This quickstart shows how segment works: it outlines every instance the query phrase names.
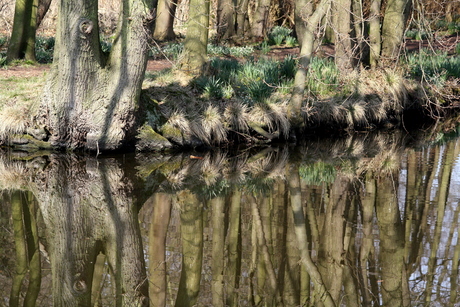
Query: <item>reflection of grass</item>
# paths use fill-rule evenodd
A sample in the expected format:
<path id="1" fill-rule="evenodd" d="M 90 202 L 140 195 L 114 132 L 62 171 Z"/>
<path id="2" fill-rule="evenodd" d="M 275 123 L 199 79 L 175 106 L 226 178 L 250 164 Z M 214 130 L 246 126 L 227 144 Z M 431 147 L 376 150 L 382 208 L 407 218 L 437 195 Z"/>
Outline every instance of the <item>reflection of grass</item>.
<path id="1" fill-rule="evenodd" d="M 313 164 L 307 164 L 301 165 L 299 169 L 299 173 L 302 179 L 308 184 L 319 185 L 323 183 L 331 183 L 336 179 L 337 172 L 334 166 L 330 164 L 326 163 L 322 161 L 319 161 Z"/>

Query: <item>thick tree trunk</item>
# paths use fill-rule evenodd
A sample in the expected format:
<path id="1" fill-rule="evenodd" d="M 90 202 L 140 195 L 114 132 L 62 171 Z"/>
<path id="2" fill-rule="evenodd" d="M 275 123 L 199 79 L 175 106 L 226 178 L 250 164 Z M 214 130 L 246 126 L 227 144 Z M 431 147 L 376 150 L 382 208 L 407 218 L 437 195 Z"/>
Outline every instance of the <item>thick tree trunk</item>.
<path id="1" fill-rule="evenodd" d="M 47 248 L 50 258 L 53 283 L 53 294 L 54 306 L 90 306 L 93 275 L 97 254 L 102 250 L 107 256 L 107 261 L 114 278 L 114 285 L 116 301 L 113 306 L 139 306 L 146 303 L 148 294 L 144 258 L 136 208 L 132 195 L 132 186 L 114 160 L 88 159 L 81 161 L 75 157 L 50 157 L 49 167 L 42 172 L 35 175 L 34 180 L 30 187 L 38 201 L 45 225 Z"/>
<path id="2" fill-rule="evenodd" d="M 209 27 L 209 23 L 210 1 L 208 0 L 203 1 L 199 0 L 190 0 L 189 9 L 189 18 L 186 36 L 184 44 L 183 58 L 181 62 L 181 70 L 191 75 L 197 75 L 201 73 L 207 60 L 207 48 Z"/>
<path id="3" fill-rule="evenodd" d="M 235 10 L 233 0 L 219 0 L 217 3 L 217 19 L 216 23 L 217 31 L 217 41 L 231 39 L 235 32 Z"/>
<path id="4" fill-rule="evenodd" d="M 12 33 L 7 52 L 7 61 L 9 62 L 15 59 L 23 59 L 35 61 L 35 33 L 37 26 L 37 14 L 38 0 L 17 0 L 15 4 L 15 12 Z"/>
<path id="5" fill-rule="evenodd" d="M 399 55 L 399 51 L 402 41 L 407 19 L 407 13 L 410 13 L 405 9 L 411 4 L 411 0 L 389 0 L 386 7 L 382 27 L 382 56 L 388 59 L 395 59 Z"/>
<path id="6" fill-rule="evenodd" d="M 241 39 L 246 36 L 246 35 L 248 31 L 248 10 L 249 0 L 237 0 L 236 11 L 236 38 Z"/>
<path id="7" fill-rule="evenodd" d="M 153 38 L 160 41 L 167 40 L 171 40 L 175 38 L 175 34 L 173 28 L 175 13 L 177 5 L 177 0 L 158 0 L 156 17 L 154 33 L 153 34 Z"/>
<path id="8" fill-rule="evenodd" d="M 313 5 L 312 1 L 308 0 L 296 0 L 295 3 L 294 16 L 295 26 L 295 30 L 300 47 L 303 45 L 304 34 L 307 30 L 307 23 L 308 17 L 312 14 L 313 10 Z"/>
<path id="9" fill-rule="evenodd" d="M 252 38 L 257 41 L 262 41 L 266 35 L 267 29 L 267 24 L 269 15 L 270 7 L 270 0 L 258 0 L 253 19 L 251 27 Z"/>
<path id="10" fill-rule="evenodd" d="M 59 8 L 59 19 L 56 37 L 56 46 L 53 64 L 45 90 L 38 121 L 50 134 L 49 140 L 52 146 L 66 148 L 85 148 L 93 150 L 111 150 L 118 149 L 132 141 L 136 131 L 138 102 L 147 60 L 146 45 L 150 36 L 151 10 L 143 0 L 123 0 L 118 28 L 110 55 L 105 59 L 100 49 L 97 13 L 97 1 L 78 0 L 76 1 L 61 1 Z"/>

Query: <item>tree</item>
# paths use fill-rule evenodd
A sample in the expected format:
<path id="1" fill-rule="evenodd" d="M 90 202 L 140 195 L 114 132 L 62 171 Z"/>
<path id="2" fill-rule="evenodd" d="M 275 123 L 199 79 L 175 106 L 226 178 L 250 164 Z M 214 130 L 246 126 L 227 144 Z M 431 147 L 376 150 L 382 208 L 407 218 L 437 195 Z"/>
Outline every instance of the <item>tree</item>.
<path id="1" fill-rule="evenodd" d="M 270 0 L 258 0 L 256 8 L 254 14 L 253 21 L 251 27 L 252 36 L 254 40 L 263 40 L 267 30 L 267 25 L 270 9 Z"/>
<path id="2" fill-rule="evenodd" d="M 409 10 L 406 9 L 411 5 L 412 0 L 389 0 L 386 6 L 384 17 L 382 25 L 382 57 L 393 59 L 399 55 L 399 49 L 403 39 L 403 35 L 405 30 L 407 18 L 409 14 Z"/>
<path id="3" fill-rule="evenodd" d="M 235 9 L 233 4 L 233 0 L 219 0 L 217 3 L 217 21 L 216 19 L 217 34 L 218 42 L 222 39 L 231 39 L 235 32 L 234 25 L 235 27 Z"/>
<path id="4" fill-rule="evenodd" d="M 315 35 L 317 27 L 329 9 L 331 4 L 331 0 L 321 0 L 317 5 L 314 11 L 307 20 L 307 25 L 303 34 L 302 43 L 300 48 L 298 69 L 295 76 L 293 92 L 288 107 L 288 117 L 293 124 L 293 126 L 301 126 L 303 120 L 301 111 L 304 95 L 307 71 L 313 54 L 315 39 Z"/>
<path id="5" fill-rule="evenodd" d="M 161 41 L 166 40 L 170 40 L 175 38 L 175 34 L 173 30 L 174 18 L 177 4 L 177 0 L 158 0 L 156 17 L 154 33 L 153 34 L 153 38 Z"/>
<path id="6" fill-rule="evenodd" d="M 191 0 L 189 6 L 189 21 L 188 21 L 186 37 L 184 43 L 183 57 L 180 64 L 181 70 L 192 75 L 196 75 L 202 72 L 207 59 L 207 48 L 209 27 L 209 23 L 210 1 L 208 0 L 203 1 L 199 0 Z"/>
<path id="7" fill-rule="evenodd" d="M 7 52 L 7 61 L 10 62 L 15 59 L 24 59 L 34 61 L 36 60 L 35 55 L 35 35 L 36 31 L 47 12 L 51 3 L 51 0 L 17 0 L 15 3 L 15 10 L 12 33 Z"/>
<path id="8" fill-rule="evenodd" d="M 37 117 L 37 122 L 48 134 L 50 144 L 55 147 L 68 148 L 86 148 L 92 150 L 112 150 L 119 149 L 133 141 L 137 130 L 138 110 L 138 103 L 147 60 L 147 44 L 151 36 L 152 12 L 151 1 L 133 0 L 123 0 L 120 6 L 120 16 L 111 52 L 107 55 L 101 52 L 98 24 L 98 8 L 96 0 L 77 0 L 75 1 L 62 1 L 59 7 L 54 60 L 45 89 L 40 111 Z"/>

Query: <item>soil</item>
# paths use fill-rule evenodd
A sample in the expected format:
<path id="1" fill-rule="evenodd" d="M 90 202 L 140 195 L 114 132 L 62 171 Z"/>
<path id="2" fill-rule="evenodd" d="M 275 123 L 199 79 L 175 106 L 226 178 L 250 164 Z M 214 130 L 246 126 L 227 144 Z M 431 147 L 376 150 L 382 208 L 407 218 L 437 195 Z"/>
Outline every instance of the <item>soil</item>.
<path id="1" fill-rule="evenodd" d="M 455 54 L 455 48 L 460 42 L 460 34 L 435 39 L 434 43 L 426 41 L 406 40 L 405 49 L 410 52 L 422 48 L 431 48 L 437 50 L 441 50 L 450 54 Z M 9 66 L 5 69 L 0 68 L 0 79 L 18 77 L 22 78 L 42 76 L 51 69 L 49 64 L 40 64 L 38 65 L 31 65 Z M 270 58 L 274 58 L 278 59 L 283 58 L 288 55 L 296 56 L 299 52 L 299 47 L 294 47 L 290 48 L 286 47 L 274 47 L 266 56 Z M 147 72 L 157 71 L 172 67 L 172 63 L 168 60 L 164 59 L 153 59 L 148 61 L 147 68 Z M 321 46 L 320 53 L 325 56 L 332 56 L 335 52 L 332 44 Z"/>

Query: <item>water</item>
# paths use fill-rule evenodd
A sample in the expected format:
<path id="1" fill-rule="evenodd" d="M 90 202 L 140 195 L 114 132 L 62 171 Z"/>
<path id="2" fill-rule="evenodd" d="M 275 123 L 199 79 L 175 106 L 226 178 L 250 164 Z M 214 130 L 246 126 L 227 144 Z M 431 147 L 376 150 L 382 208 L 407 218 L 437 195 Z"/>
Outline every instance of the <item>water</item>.
<path id="1" fill-rule="evenodd" d="M 179 306 L 403 306 L 460 306 L 458 293 L 460 244 L 458 237 L 460 188 L 459 139 L 441 140 L 432 137 L 422 140 L 409 135 L 389 134 L 354 136 L 335 141 L 308 142 L 298 147 L 275 147 L 231 153 L 219 151 L 170 155 L 148 154 L 92 157 L 58 154 L 29 156 L 17 153 L 4 154 L 0 164 L 0 182 L 2 202 L 0 209 L 0 306 L 34 306 Z"/>

